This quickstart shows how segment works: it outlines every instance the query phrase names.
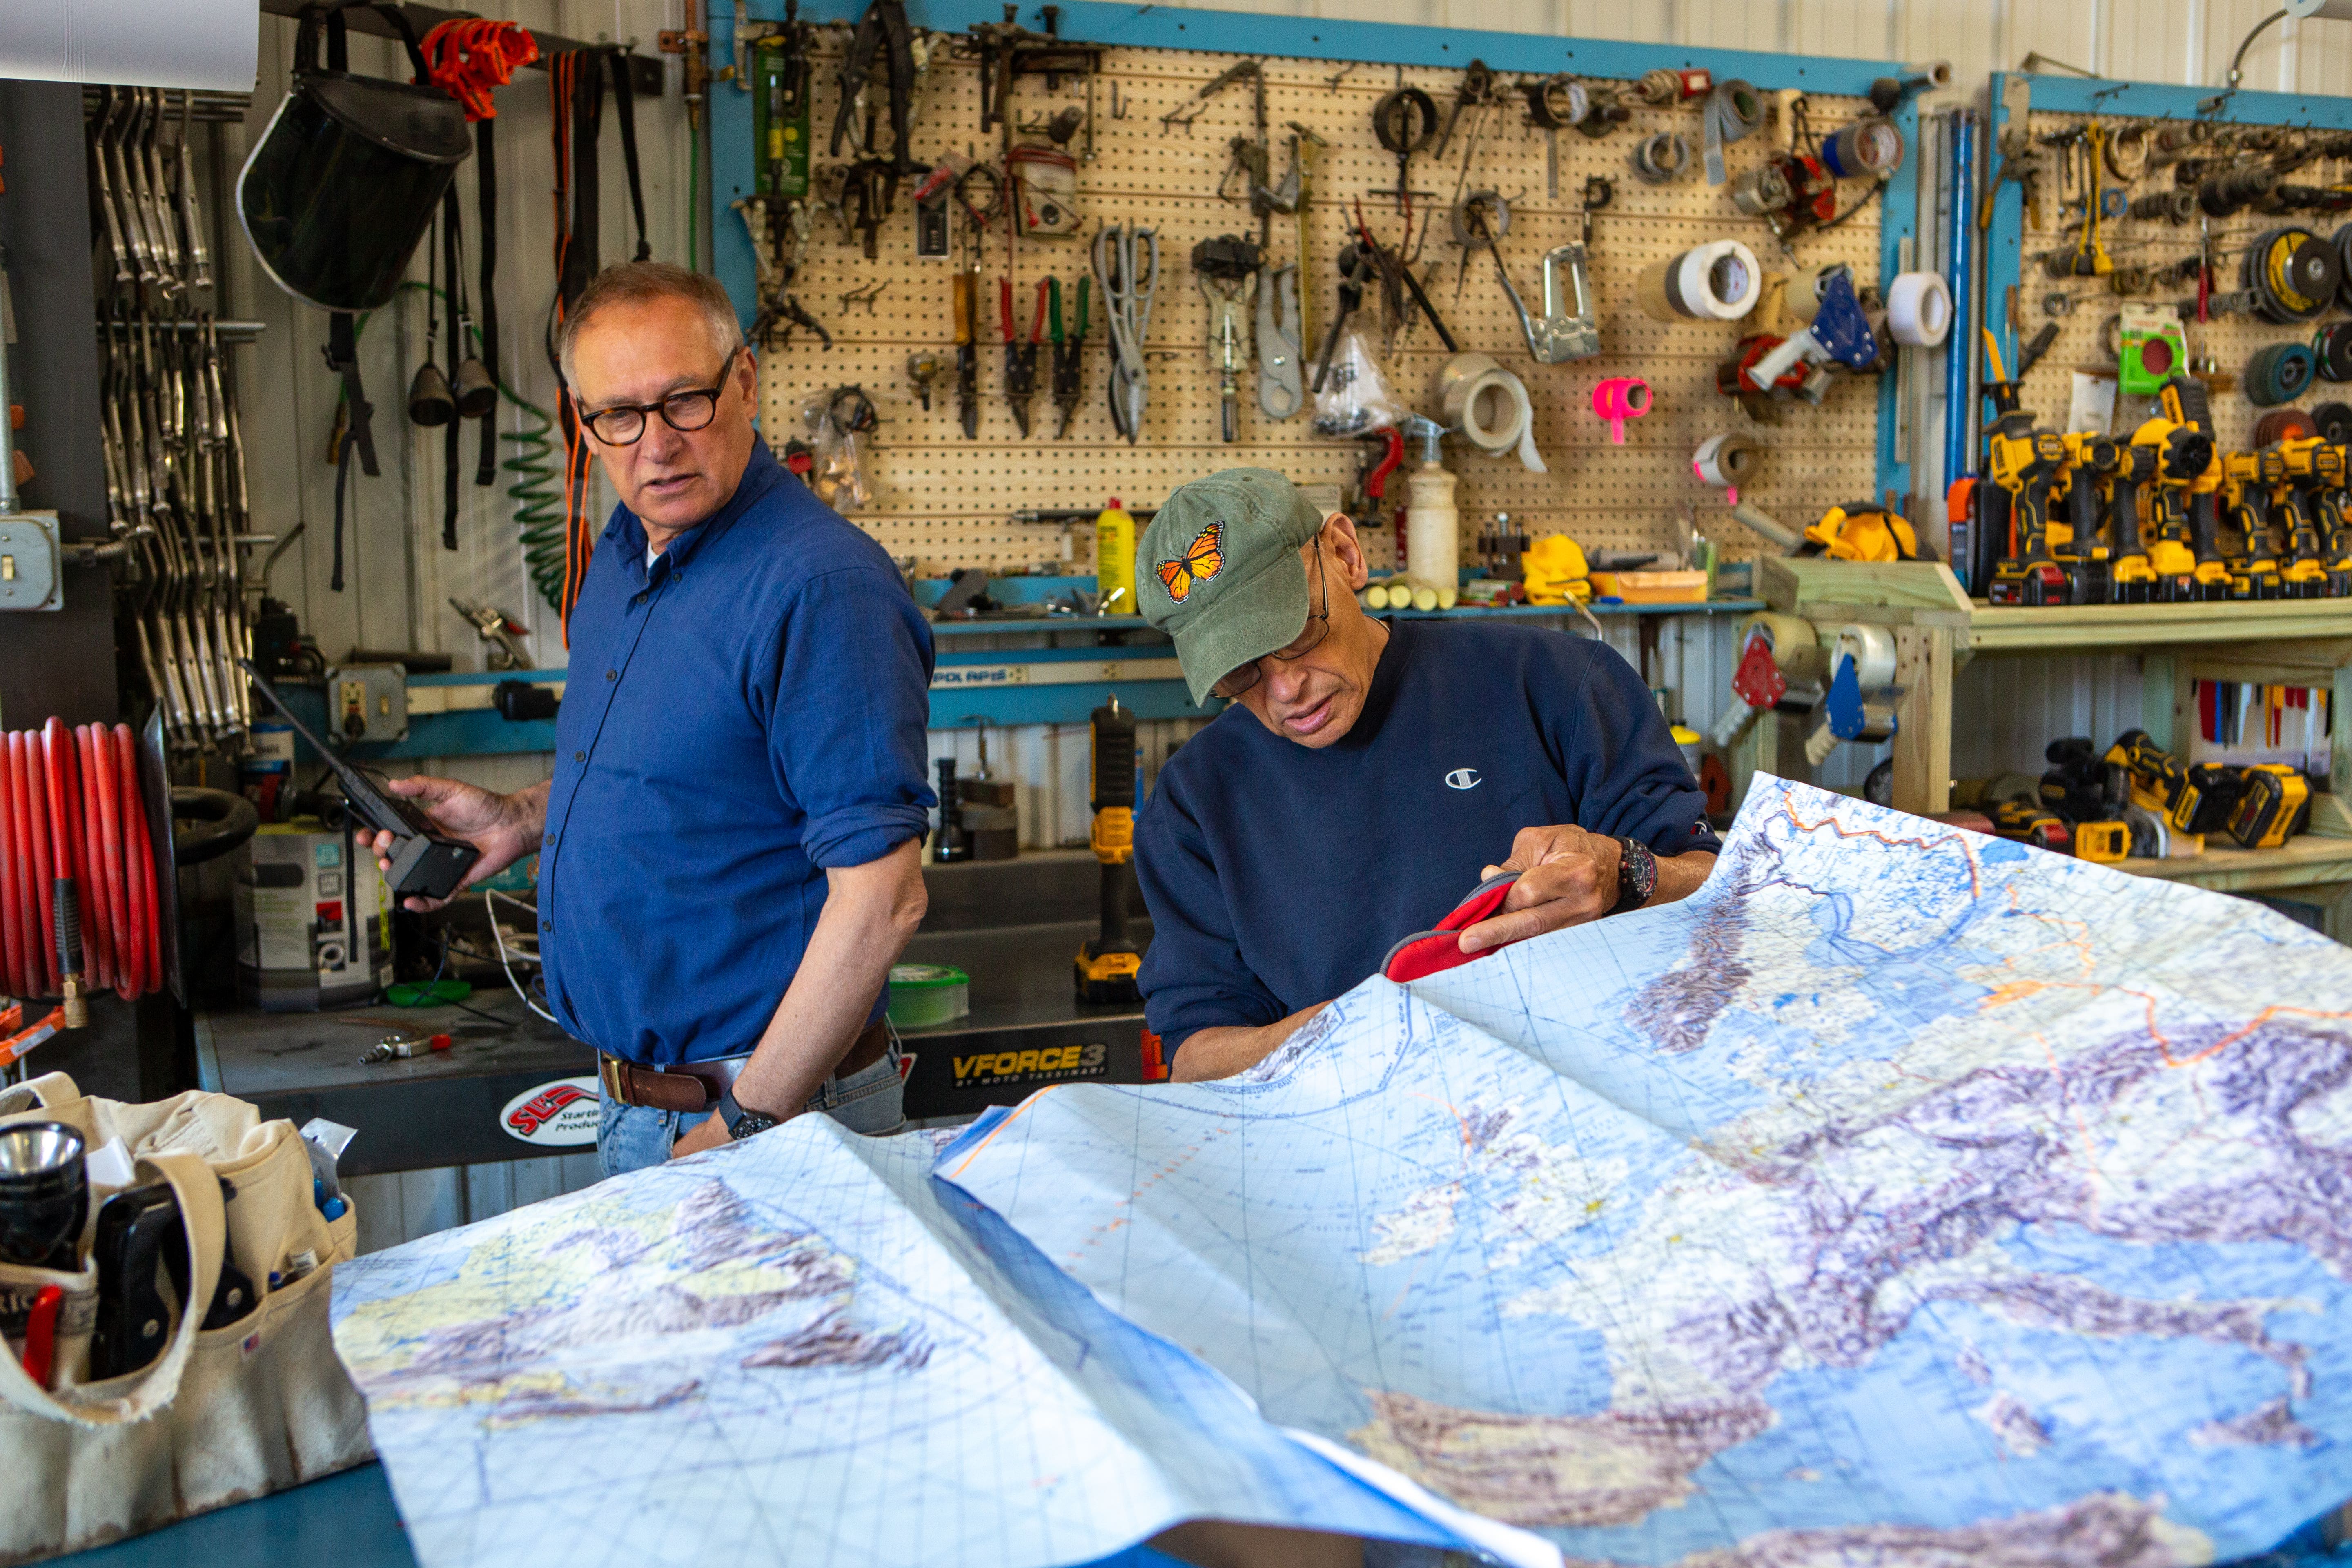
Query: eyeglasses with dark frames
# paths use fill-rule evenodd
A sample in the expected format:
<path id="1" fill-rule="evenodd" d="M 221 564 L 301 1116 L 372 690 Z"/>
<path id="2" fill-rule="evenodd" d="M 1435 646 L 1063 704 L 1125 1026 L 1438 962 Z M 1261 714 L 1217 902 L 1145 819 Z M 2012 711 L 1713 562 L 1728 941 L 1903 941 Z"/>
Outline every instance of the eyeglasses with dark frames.
<path id="1" fill-rule="evenodd" d="M 742 350 L 740 344 L 726 356 L 715 383 L 710 387 L 678 391 L 653 404 L 615 405 L 581 416 L 581 423 L 604 445 L 620 447 L 633 445 L 643 437 L 648 416 L 656 414 L 674 430 L 687 434 L 709 427 L 715 416 L 717 403 L 727 386 L 731 367 Z"/>
<path id="2" fill-rule="evenodd" d="M 1300 635 L 1287 646 L 1232 670 L 1211 688 L 1213 695 L 1228 701 L 1235 700 L 1263 679 L 1262 664 L 1265 657 L 1290 663 L 1309 654 L 1328 637 L 1330 628 L 1328 582 L 1324 575 L 1323 553 L 1318 542 L 1316 552 L 1318 584 L 1322 591 L 1322 609 L 1311 615 Z"/>

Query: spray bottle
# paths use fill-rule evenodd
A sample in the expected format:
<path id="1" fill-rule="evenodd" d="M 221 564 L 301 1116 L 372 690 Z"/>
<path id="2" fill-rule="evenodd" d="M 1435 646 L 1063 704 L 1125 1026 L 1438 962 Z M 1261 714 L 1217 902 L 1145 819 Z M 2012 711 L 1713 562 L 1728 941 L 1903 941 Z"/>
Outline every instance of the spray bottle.
<path id="1" fill-rule="evenodd" d="M 1408 415 L 1402 424 L 1405 436 L 1422 442 L 1422 462 L 1409 478 L 1408 489 L 1405 571 L 1415 585 L 1414 603 L 1416 608 L 1453 608 L 1457 598 L 1459 577 L 1459 517 L 1455 502 L 1456 477 L 1443 467 L 1441 442 L 1448 428 L 1419 415 Z M 1423 604 L 1423 588 L 1433 595 L 1433 604 Z"/>
<path id="2" fill-rule="evenodd" d="M 1096 520 L 1095 548 L 1099 615 L 1139 615 L 1135 575 L 1135 525 L 1133 516 L 1123 509 L 1119 498 L 1113 497 Z"/>

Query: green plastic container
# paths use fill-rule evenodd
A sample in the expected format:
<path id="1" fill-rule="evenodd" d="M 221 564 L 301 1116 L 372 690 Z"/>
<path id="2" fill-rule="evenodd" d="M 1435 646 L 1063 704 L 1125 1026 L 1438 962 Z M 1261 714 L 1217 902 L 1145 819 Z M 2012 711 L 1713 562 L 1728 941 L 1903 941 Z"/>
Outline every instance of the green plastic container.
<path id="1" fill-rule="evenodd" d="M 922 964 L 898 964 L 890 969 L 887 1011 L 890 1023 L 902 1029 L 934 1026 L 969 1015 L 969 974 L 952 966 Z"/>

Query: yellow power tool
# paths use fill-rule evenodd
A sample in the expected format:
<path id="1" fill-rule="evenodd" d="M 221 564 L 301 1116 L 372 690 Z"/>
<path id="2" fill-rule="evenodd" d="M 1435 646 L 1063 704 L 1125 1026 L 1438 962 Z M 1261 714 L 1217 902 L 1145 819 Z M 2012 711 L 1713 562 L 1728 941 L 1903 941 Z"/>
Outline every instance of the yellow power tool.
<path id="1" fill-rule="evenodd" d="M 2243 549 L 2231 562 L 2232 597 L 2239 599 L 2273 599 L 2281 595 L 2281 578 L 2273 530 L 2272 499 L 2285 479 L 2286 466 L 2283 456 L 2275 447 L 2254 453 L 2224 453 L 2223 458 L 2223 497 L 2230 523 L 2243 536 Z"/>
<path id="2" fill-rule="evenodd" d="M 1128 914 L 1136 785 L 1136 721 L 1113 694 L 1090 713 L 1092 808 L 1089 842 L 1100 865 L 1099 929 L 1097 938 L 1082 944 L 1074 964 L 1076 991 L 1082 1000 L 1096 1003 L 1131 1003 L 1140 999 L 1137 979 L 1142 955 L 1129 935 Z"/>
<path id="3" fill-rule="evenodd" d="M 2282 440 L 2264 456 L 2276 455 L 2284 468 L 2284 486 L 2277 492 L 2280 516 L 2288 531 L 2286 559 L 2282 574 L 2284 596 L 2305 598 L 2326 597 L 2329 588 L 2329 556 L 2320 521 L 2324 500 L 2341 490 L 2345 479 L 2343 448 L 2316 437 Z"/>

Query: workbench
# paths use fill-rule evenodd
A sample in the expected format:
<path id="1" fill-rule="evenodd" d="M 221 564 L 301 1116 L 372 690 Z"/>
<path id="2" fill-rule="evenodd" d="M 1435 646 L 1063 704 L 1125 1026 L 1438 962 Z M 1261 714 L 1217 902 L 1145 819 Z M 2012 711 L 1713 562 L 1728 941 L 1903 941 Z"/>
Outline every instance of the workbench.
<path id="1" fill-rule="evenodd" d="M 510 989 L 482 989 L 457 1006 L 405 1009 L 381 1005 L 339 1012 L 274 1014 L 244 1008 L 198 1013 L 194 1022 L 200 1087 L 253 1101 L 264 1116 L 303 1122 L 317 1115 L 360 1130 L 341 1164 L 353 1176 L 542 1157 L 593 1146 L 594 1121 L 585 1110 L 562 1111 L 594 1099 L 595 1052 L 528 1011 Z M 934 916 L 909 943 L 902 962 L 953 965 L 971 976 L 969 1016 L 900 1035 L 912 1061 L 907 1077 L 906 1114 L 914 1121 L 966 1120 L 992 1104 L 1014 1104 L 1039 1086 L 1060 1081 L 1144 1082 L 1165 1074 L 1146 1072 L 1140 1003 L 1102 1005 L 1076 1000 L 1071 963 L 1081 942 L 1095 933 L 1096 921 L 1062 918 L 1014 925 L 992 923 L 1011 915 L 1066 916 L 1076 900 L 1091 908 L 1097 872 L 1091 855 L 1050 854 L 996 863 L 926 868 Z M 448 1033 L 451 1049 L 370 1066 L 358 1060 L 382 1036 L 394 1031 Z M 1131 934 L 1148 947 L 1150 923 L 1139 916 Z M 1040 1066 L 1033 1054 L 1045 1051 L 1070 1066 Z"/>

